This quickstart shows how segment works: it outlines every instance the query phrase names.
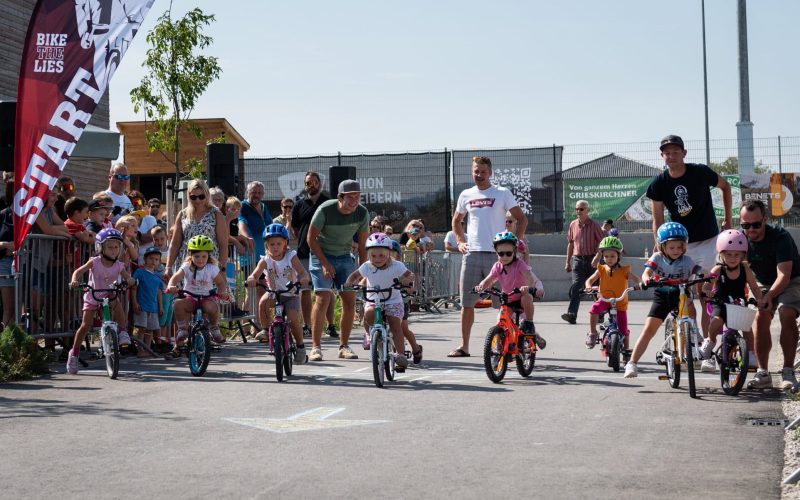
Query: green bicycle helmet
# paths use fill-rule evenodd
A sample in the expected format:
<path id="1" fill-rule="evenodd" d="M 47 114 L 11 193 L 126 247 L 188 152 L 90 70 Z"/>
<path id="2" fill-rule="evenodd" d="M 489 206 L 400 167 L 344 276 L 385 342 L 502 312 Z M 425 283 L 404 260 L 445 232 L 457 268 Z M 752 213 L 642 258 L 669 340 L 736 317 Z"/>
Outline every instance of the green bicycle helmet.
<path id="1" fill-rule="evenodd" d="M 507 231 L 501 232 L 496 234 L 493 238 L 493 246 L 496 248 L 498 244 L 503 243 L 510 243 L 516 246 L 518 240 L 514 233 Z"/>
<path id="2" fill-rule="evenodd" d="M 211 239 L 204 235 L 196 235 L 189 240 L 187 244 L 187 248 L 189 252 L 196 251 L 213 251 L 215 245 Z"/>
<path id="3" fill-rule="evenodd" d="M 623 250 L 623 245 L 620 239 L 614 236 L 608 236 L 603 238 L 599 244 L 599 251 L 608 250 L 615 250 L 621 254 Z"/>

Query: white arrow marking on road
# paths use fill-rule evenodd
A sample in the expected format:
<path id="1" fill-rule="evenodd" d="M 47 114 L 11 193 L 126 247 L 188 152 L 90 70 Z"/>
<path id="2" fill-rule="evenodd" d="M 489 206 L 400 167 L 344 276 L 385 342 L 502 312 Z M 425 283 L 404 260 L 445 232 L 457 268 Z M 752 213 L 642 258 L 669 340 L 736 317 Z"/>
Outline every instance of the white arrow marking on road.
<path id="1" fill-rule="evenodd" d="M 228 418 L 222 419 L 233 423 L 278 433 L 283 433 L 340 428 L 355 426 L 385 423 L 389 420 L 358 420 L 328 419 L 332 415 L 342 412 L 345 408 L 318 407 L 283 419 L 269 418 Z"/>

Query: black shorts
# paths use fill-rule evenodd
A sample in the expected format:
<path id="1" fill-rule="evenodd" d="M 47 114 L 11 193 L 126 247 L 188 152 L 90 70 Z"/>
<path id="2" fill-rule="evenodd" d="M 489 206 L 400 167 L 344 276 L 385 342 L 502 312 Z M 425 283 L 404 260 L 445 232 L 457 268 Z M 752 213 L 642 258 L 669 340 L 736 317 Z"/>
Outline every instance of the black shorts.
<path id="1" fill-rule="evenodd" d="M 723 321 L 727 322 L 727 317 L 725 304 L 718 303 L 714 302 L 716 303 L 712 303 L 712 317 L 718 316 L 723 319 Z"/>
<path id="2" fill-rule="evenodd" d="M 672 310 L 678 308 L 680 297 L 680 293 L 678 289 L 656 289 L 650 311 L 647 316 L 657 318 L 664 321 Z"/>

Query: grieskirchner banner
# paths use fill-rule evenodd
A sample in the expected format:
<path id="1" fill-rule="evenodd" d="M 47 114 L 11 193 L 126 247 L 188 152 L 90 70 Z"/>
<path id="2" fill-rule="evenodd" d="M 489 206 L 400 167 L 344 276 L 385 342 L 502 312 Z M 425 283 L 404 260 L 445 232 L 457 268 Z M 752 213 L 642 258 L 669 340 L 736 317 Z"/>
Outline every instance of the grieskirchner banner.
<path id="1" fill-rule="evenodd" d="M 48 195 L 64 168 L 71 153 L 81 136 L 116 69 L 155 0 L 39 0 L 31 17 L 22 57 L 18 90 L 15 133 L 14 168 L 15 175 L 14 220 L 14 249 L 19 249 L 26 235 L 45 205 Z"/>

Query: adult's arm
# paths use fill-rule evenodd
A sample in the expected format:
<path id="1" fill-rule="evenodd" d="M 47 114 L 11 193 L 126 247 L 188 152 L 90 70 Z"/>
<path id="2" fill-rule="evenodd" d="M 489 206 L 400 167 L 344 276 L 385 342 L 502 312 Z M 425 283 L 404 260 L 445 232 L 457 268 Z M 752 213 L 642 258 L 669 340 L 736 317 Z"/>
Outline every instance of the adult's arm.
<path id="1" fill-rule="evenodd" d="M 509 211 L 516 221 L 516 225 L 517 229 L 515 233 L 518 239 L 524 239 L 525 231 L 529 221 L 519 206 L 515 206 L 509 210 Z"/>
<path id="2" fill-rule="evenodd" d="M 309 227 L 306 240 L 311 253 L 317 257 L 323 270 L 325 277 L 329 279 L 334 276 L 335 271 L 325 256 L 317 240 L 317 239 L 321 232 L 321 229 L 317 228 L 312 223 Z"/>
<path id="3" fill-rule="evenodd" d="M 225 270 L 228 258 L 229 251 L 228 242 L 230 235 L 229 228 L 221 211 L 215 209 L 216 228 L 215 228 L 217 244 L 219 248 L 219 265 L 220 269 Z"/>
<path id="4" fill-rule="evenodd" d="M 367 238 L 369 234 L 369 231 L 360 231 L 356 234 L 358 235 L 358 244 L 357 249 L 358 247 L 359 265 L 360 265 L 367 261 L 366 242 Z"/>
<path id="5" fill-rule="evenodd" d="M 70 238 L 70 234 L 68 228 L 63 223 L 59 217 L 54 212 L 53 217 L 53 224 L 48 223 L 44 217 L 38 217 L 35 222 L 35 224 L 44 235 L 59 236 Z"/>
<path id="6" fill-rule="evenodd" d="M 180 247 L 183 243 L 184 236 L 182 230 L 182 223 L 183 211 L 181 211 L 176 218 L 172 230 L 172 238 L 170 244 L 169 252 L 165 271 L 165 275 L 169 276 L 171 274 L 171 270 L 179 253 Z"/>
<path id="7" fill-rule="evenodd" d="M 664 223 L 664 203 L 660 201 L 651 200 L 651 207 L 653 218 L 653 233 L 654 241 L 657 245 L 657 231 L 660 226 Z"/>
<path id="8" fill-rule="evenodd" d="M 732 229 L 732 191 L 730 185 L 722 175 L 718 175 L 718 181 L 716 185 L 722 192 L 724 212 L 724 216 L 722 228 L 724 230 Z"/>
<path id="9" fill-rule="evenodd" d="M 456 243 L 458 250 L 462 253 L 467 253 L 469 248 L 466 240 L 466 236 L 464 233 L 463 228 L 461 223 L 465 216 L 464 213 L 455 212 L 452 219 L 451 224 L 451 228 L 455 235 L 456 239 Z"/>
<path id="10" fill-rule="evenodd" d="M 763 297 L 763 301 L 766 307 L 770 307 L 773 300 L 784 291 L 790 282 L 793 264 L 792 260 L 777 263 L 777 274 L 775 282 L 771 285 Z"/>

